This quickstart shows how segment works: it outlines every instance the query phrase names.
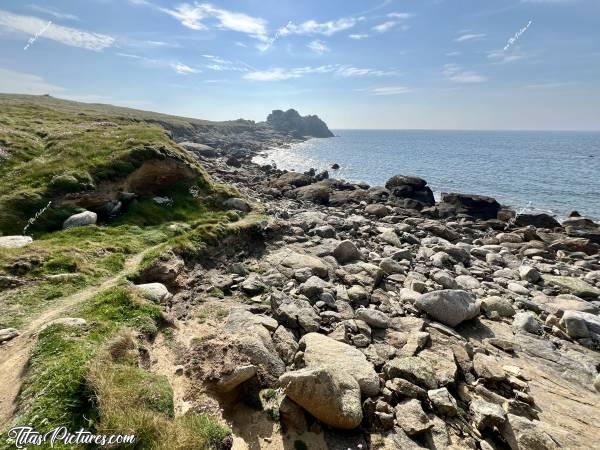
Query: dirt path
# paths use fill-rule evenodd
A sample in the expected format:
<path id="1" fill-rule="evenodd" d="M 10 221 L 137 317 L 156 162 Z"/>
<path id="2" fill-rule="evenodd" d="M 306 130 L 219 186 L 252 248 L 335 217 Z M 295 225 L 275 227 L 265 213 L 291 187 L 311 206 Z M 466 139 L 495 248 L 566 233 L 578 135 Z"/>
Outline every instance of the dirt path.
<path id="1" fill-rule="evenodd" d="M 15 408 L 15 400 L 19 392 L 29 356 L 37 338 L 37 334 L 45 324 L 64 315 L 83 302 L 91 298 L 100 292 L 115 285 L 125 276 L 131 273 L 141 262 L 145 254 L 153 248 L 149 248 L 144 251 L 130 257 L 125 261 L 124 268 L 117 274 L 98 285 L 86 288 L 53 303 L 51 307 L 29 322 L 25 328 L 20 330 L 20 335 L 0 348 L 0 432 L 9 423 L 13 416 Z"/>

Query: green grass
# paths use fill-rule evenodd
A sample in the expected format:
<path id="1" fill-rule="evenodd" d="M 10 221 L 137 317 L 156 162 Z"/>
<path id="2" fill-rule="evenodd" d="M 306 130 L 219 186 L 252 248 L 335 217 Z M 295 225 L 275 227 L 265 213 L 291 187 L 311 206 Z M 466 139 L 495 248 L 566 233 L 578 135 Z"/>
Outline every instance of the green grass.
<path id="1" fill-rule="evenodd" d="M 142 299 L 136 292 L 123 286 L 103 291 L 73 314 L 86 320 L 89 324 L 83 328 L 72 328 L 53 324 L 41 333 L 30 360 L 29 368 L 18 402 L 18 415 L 13 423 L 31 425 L 38 431 L 44 432 L 63 425 L 72 431 L 83 428 L 99 434 L 133 434 L 138 438 L 135 445 L 122 448 L 143 449 L 213 449 L 231 433 L 209 416 L 195 414 L 174 419 L 173 391 L 167 379 L 139 367 L 139 354 L 137 341 L 132 330 L 150 336 L 156 335 L 161 308 Z M 12 448 L 10 444 L 1 442 L 0 449 Z M 54 448 L 74 448 L 70 446 L 58 446 Z M 46 445 L 38 448 L 50 448 Z"/>
<path id="2" fill-rule="evenodd" d="M 42 102 L 36 97 L 21 99 L 0 95 L 0 145 L 9 155 L 0 165 L 0 178 L 4 181 L 0 186 L 0 232 L 7 234 L 20 234 L 29 220 L 52 200 L 52 204 L 31 227 L 32 231 L 59 229 L 64 219 L 77 210 L 76 202 L 67 199 L 66 194 L 94 191 L 100 184 L 124 178 L 150 160 L 164 161 L 168 159 L 188 168 L 189 179 L 205 190 L 210 186 L 210 179 L 206 173 L 189 154 L 176 145 L 161 126 L 137 120 L 133 117 L 113 116 L 100 110 L 88 113 L 77 113 L 73 110 Z"/>

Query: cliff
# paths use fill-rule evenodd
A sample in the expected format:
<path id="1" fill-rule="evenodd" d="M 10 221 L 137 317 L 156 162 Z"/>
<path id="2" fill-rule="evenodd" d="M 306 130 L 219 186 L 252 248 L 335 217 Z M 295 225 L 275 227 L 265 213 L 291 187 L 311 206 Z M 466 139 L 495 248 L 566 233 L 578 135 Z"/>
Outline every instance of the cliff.
<path id="1" fill-rule="evenodd" d="M 294 136 L 325 138 L 334 136 L 325 122 L 315 115 L 301 116 L 295 109 L 290 109 L 285 112 L 281 110 L 275 110 L 267 117 L 267 123 L 277 131 L 293 133 Z"/>

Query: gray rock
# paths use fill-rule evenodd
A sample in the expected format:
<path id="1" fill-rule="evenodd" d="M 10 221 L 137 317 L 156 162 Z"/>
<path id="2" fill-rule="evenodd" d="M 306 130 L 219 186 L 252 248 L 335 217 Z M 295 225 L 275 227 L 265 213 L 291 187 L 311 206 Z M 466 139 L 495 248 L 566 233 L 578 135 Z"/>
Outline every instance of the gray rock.
<path id="1" fill-rule="evenodd" d="M 34 240 L 29 236 L 0 236 L 0 248 L 20 248 L 30 244 Z"/>
<path id="2" fill-rule="evenodd" d="M 390 318 L 384 313 L 378 310 L 367 308 L 359 308 L 356 312 L 356 318 L 362 320 L 367 323 L 370 327 L 384 329 L 389 327 Z"/>
<path id="3" fill-rule="evenodd" d="M 438 388 L 438 383 L 435 376 L 434 370 L 429 361 L 416 355 L 416 357 L 412 357 L 396 358 L 386 363 L 383 368 L 386 379 L 401 378 L 405 379 L 425 389 L 434 389 Z"/>
<path id="4" fill-rule="evenodd" d="M 480 285 L 480 283 L 475 277 L 468 275 L 461 275 L 457 277 L 456 276 L 455 281 L 459 287 L 466 290 L 472 290 L 479 289 Z"/>
<path id="5" fill-rule="evenodd" d="M 415 306 L 443 324 L 453 327 L 464 321 L 476 317 L 479 313 L 479 305 L 473 297 L 465 291 L 461 290 L 441 290 L 424 294 L 415 301 Z"/>
<path id="6" fill-rule="evenodd" d="M 217 383 L 217 388 L 222 392 L 229 392 L 233 390 L 238 386 L 247 381 L 253 377 L 257 374 L 257 367 L 253 365 L 246 365 L 234 368 L 232 372 L 228 374 L 223 376 Z"/>
<path id="7" fill-rule="evenodd" d="M 362 420 L 361 393 L 359 386 L 356 380 L 346 372 L 334 370 L 327 368 L 320 367 L 316 368 L 308 368 L 286 373 L 279 378 L 279 383 L 286 395 L 320 421 L 332 427 L 342 429 L 353 429 L 359 426 Z"/>
<path id="8" fill-rule="evenodd" d="M 509 301 L 501 297 L 495 296 L 490 296 L 492 297 L 487 297 L 481 300 L 481 310 L 486 314 L 490 313 L 495 312 L 501 317 L 513 317 L 515 314 L 515 310 Z"/>
<path id="9" fill-rule="evenodd" d="M 84 226 L 92 225 L 96 224 L 97 220 L 97 214 L 93 212 L 89 211 L 84 211 L 84 212 L 73 215 L 68 218 L 63 224 L 63 228 L 65 229 Z"/>
<path id="10" fill-rule="evenodd" d="M 578 311 L 565 311 L 561 320 L 564 324 L 568 335 L 572 338 L 577 339 L 582 338 L 586 338 L 595 335 L 600 338 L 600 317 L 596 315 Z"/>
<path id="11" fill-rule="evenodd" d="M 276 265 L 281 267 L 284 274 L 287 270 L 290 278 L 295 271 L 307 268 L 315 275 L 325 279 L 328 277 L 328 266 L 319 258 L 310 255 L 293 252 L 286 250 L 282 250 L 273 254 L 268 259 Z"/>
<path id="12" fill-rule="evenodd" d="M 490 403 L 480 399 L 476 399 L 471 402 L 470 407 L 470 411 L 473 416 L 474 426 L 480 431 L 494 427 L 501 427 L 506 420 L 504 411 L 501 406 L 493 403 Z"/>
<path id="13" fill-rule="evenodd" d="M 0 329 L 0 343 L 9 341 L 13 339 L 19 335 L 18 331 L 16 329 L 12 328 L 8 328 L 6 329 Z"/>
<path id="14" fill-rule="evenodd" d="M 453 277 L 447 272 L 443 270 L 438 270 L 430 277 L 439 284 L 445 289 L 457 289 L 458 285 Z"/>
<path id="15" fill-rule="evenodd" d="M 304 364 L 309 368 L 325 367 L 337 371 L 345 371 L 355 378 L 358 383 L 363 394 L 369 396 L 376 395 L 379 391 L 379 378 L 372 365 L 361 351 L 347 344 L 340 342 L 318 333 L 307 333 L 300 341 L 300 348 L 304 353 Z"/>
<path id="16" fill-rule="evenodd" d="M 332 285 L 327 282 L 316 276 L 312 276 L 298 287 L 298 292 L 304 295 L 310 299 L 315 301 L 318 300 L 323 293 L 325 289 L 332 289 Z"/>
<path id="17" fill-rule="evenodd" d="M 508 413 L 507 420 L 501 430 L 502 435 L 512 450 L 554 450 L 560 448 L 553 439 L 533 422 L 524 417 Z"/>
<path id="18" fill-rule="evenodd" d="M 558 287 L 578 297 L 593 299 L 597 299 L 600 295 L 600 289 L 597 288 L 578 278 L 563 276 L 557 276 L 546 274 L 542 276 L 545 284 Z"/>
<path id="19" fill-rule="evenodd" d="M 309 332 L 318 331 L 320 326 L 320 318 L 308 301 L 294 297 L 290 297 L 283 293 L 275 292 L 271 296 L 271 306 L 273 317 L 279 322 L 288 328 L 299 329 L 305 332 Z"/>
<path id="20" fill-rule="evenodd" d="M 439 389 L 429 390 L 427 394 L 435 410 L 439 413 L 446 416 L 455 416 L 458 410 L 457 407 L 457 403 L 453 396 L 449 393 L 448 389 L 444 387 Z"/>
<path id="21" fill-rule="evenodd" d="M 413 436 L 422 434 L 433 427 L 433 423 L 428 419 L 422 408 L 421 403 L 418 399 L 411 399 L 400 402 L 395 408 L 395 416 L 399 426 L 401 427 L 408 436 Z"/>
<path id="22" fill-rule="evenodd" d="M 223 204 L 226 208 L 231 209 L 237 210 L 243 212 L 248 212 L 252 209 L 251 208 L 250 204 L 245 200 L 240 198 L 229 198 L 223 202 Z"/>
<path id="23" fill-rule="evenodd" d="M 292 363 L 295 355 L 298 351 L 299 346 L 292 332 L 283 326 L 279 326 L 273 334 L 272 338 L 276 349 L 281 359 L 288 365 Z"/>
<path id="24" fill-rule="evenodd" d="M 537 283 L 541 279 L 541 275 L 538 270 L 533 267 L 524 265 L 519 267 L 519 275 L 522 280 L 532 283 Z"/>
<path id="25" fill-rule="evenodd" d="M 361 253 L 353 242 L 349 240 L 345 240 L 340 243 L 333 251 L 333 255 L 340 264 L 344 264 L 361 259 Z"/>
<path id="26" fill-rule="evenodd" d="M 502 381 L 506 376 L 502 368 L 495 358 L 494 356 L 488 355 L 481 353 L 475 353 L 473 360 L 473 369 L 478 377 L 490 381 Z"/>
<path id="27" fill-rule="evenodd" d="M 384 272 L 388 274 L 405 273 L 407 267 L 402 265 L 392 258 L 385 258 L 380 262 L 379 266 Z"/>
<path id="28" fill-rule="evenodd" d="M 254 296 L 262 293 L 266 290 L 266 286 L 258 275 L 252 274 L 245 280 L 241 284 L 241 288 L 243 292 L 251 296 Z"/>
<path id="29" fill-rule="evenodd" d="M 525 332 L 538 335 L 541 335 L 543 331 L 542 324 L 534 313 L 527 311 L 529 312 L 523 312 L 517 313 L 514 317 L 513 321 L 512 326 L 515 331 L 521 332 Z"/>
<path id="30" fill-rule="evenodd" d="M 172 296 L 165 285 L 161 283 L 149 283 L 145 284 L 135 285 L 135 287 L 141 294 L 145 298 L 156 303 L 166 302 Z"/>

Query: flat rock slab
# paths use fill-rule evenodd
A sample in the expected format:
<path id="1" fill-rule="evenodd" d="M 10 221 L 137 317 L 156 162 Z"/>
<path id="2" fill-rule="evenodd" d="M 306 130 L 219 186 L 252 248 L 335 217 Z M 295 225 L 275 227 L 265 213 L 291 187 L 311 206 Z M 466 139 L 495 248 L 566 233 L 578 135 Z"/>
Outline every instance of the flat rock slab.
<path id="1" fill-rule="evenodd" d="M 28 236 L 0 236 L 0 248 L 20 248 L 30 244 L 34 240 Z"/>
<path id="2" fill-rule="evenodd" d="M 542 276 L 544 283 L 553 286 L 555 286 L 568 291 L 572 294 L 578 297 L 585 298 L 596 299 L 600 294 L 600 289 L 598 289 L 584 281 L 577 278 L 564 276 L 559 276 L 544 274 Z"/>
<path id="3" fill-rule="evenodd" d="M 315 333 L 308 333 L 301 338 L 300 343 L 300 347 L 304 352 L 304 360 L 306 367 L 311 368 L 325 367 L 336 370 L 347 372 L 357 381 L 364 395 L 371 396 L 376 395 L 379 391 L 379 378 L 372 365 L 361 351 L 347 344 L 340 342 L 321 334 Z"/>

